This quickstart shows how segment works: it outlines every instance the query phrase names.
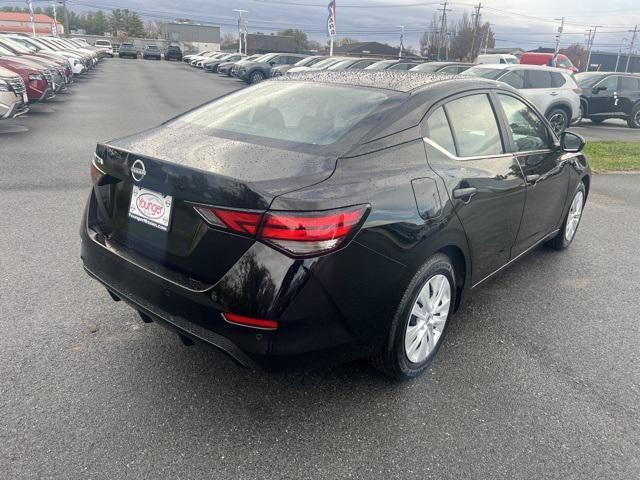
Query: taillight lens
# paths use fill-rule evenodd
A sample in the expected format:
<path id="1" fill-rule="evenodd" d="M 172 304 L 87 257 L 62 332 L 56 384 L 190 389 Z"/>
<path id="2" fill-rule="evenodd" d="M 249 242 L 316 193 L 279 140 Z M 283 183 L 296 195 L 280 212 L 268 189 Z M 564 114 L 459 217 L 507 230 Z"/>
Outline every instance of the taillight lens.
<path id="1" fill-rule="evenodd" d="M 278 321 L 273 320 L 262 319 L 244 316 L 228 312 L 223 314 L 224 319 L 228 322 L 233 324 L 267 330 L 274 330 L 278 328 Z"/>
<path id="2" fill-rule="evenodd" d="M 198 206 L 194 207 L 209 224 L 238 233 L 252 236 L 294 257 L 307 257 L 334 251 L 347 243 L 358 231 L 366 217 L 369 207 L 365 205 L 325 211 L 307 212 L 269 211 L 265 213 L 224 209 L 212 207 Z"/>
<path id="3" fill-rule="evenodd" d="M 310 256 L 332 251 L 340 247 L 350 240 L 360 227 L 368 209 L 366 206 L 357 206 L 344 209 L 318 212 L 279 212 L 275 211 L 267 212 L 259 233 L 259 238 L 264 242 L 295 256 Z"/>

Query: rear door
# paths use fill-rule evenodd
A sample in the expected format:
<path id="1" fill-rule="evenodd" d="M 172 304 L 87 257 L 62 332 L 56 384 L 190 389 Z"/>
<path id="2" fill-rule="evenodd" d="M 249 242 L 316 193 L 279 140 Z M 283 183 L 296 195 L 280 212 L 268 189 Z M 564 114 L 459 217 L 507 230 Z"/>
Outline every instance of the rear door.
<path id="1" fill-rule="evenodd" d="M 525 183 L 520 169 L 512 154 L 508 152 L 508 144 L 503 137 L 504 128 L 495 112 L 489 91 L 464 95 L 448 101 L 431 113 L 425 122 L 426 135 L 425 142 L 429 164 L 438 173 L 445 183 L 455 210 L 465 230 L 472 254 L 472 285 L 477 284 L 510 261 L 510 252 L 516 238 L 525 202 Z"/>
<path id="2" fill-rule="evenodd" d="M 526 202 L 521 223 L 511 256 L 513 258 L 534 245 L 558 227 L 566 199 L 569 182 L 569 168 L 563 157 L 563 153 L 555 143 L 555 138 L 546 125 L 545 121 L 532 108 L 515 96 L 507 92 L 501 92 L 496 94 L 502 115 L 504 115 L 504 123 L 508 125 L 509 137 L 509 150 L 513 152 L 522 171 L 526 182 Z"/>
<path id="3" fill-rule="evenodd" d="M 624 76 L 621 78 L 619 91 L 617 97 L 617 105 L 614 105 L 619 113 L 626 115 L 630 115 L 636 102 L 640 101 L 640 77 Z"/>
<path id="4" fill-rule="evenodd" d="M 525 71 L 525 84 L 522 93 L 544 114 L 555 99 L 560 94 L 557 89 L 553 87 L 551 73 L 545 70 L 530 69 Z"/>

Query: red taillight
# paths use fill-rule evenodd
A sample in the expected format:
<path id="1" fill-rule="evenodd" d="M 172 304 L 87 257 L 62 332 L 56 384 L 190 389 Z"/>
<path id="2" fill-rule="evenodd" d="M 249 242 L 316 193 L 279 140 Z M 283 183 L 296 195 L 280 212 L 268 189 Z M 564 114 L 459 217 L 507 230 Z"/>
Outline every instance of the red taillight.
<path id="1" fill-rule="evenodd" d="M 365 218 L 369 206 L 360 206 L 341 209 L 313 212 L 268 211 L 264 216 L 259 212 L 251 212 L 200 206 L 194 207 L 209 224 L 219 227 L 227 228 L 237 233 L 248 234 L 293 256 L 311 256 L 329 252 L 338 249 L 351 239 L 358 230 Z"/>
<path id="2" fill-rule="evenodd" d="M 231 313 L 224 313 L 223 316 L 227 322 L 238 325 L 269 330 L 274 330 L 278 328 L 278 322 L 274 320 L 257 319 L 257 318 L 248 317 Z"/>
<path id="3" fill-rule="evenodd" d="M 206 221 L 211 224 L 220 227 L 225 227 L 237 233 L 255 235 L 261 220 L 263 214 L 259 212 L 253 212 L 215 208 L 210 207 L 196 206 L 195 208 Z"/>
<path id="4" fill-rule="evenodd" d="M 358 206 L 344 209 L 319 212 L 279 212 L 275 211 L 267 212 L 260 231 L 259 238 L 263 241 L 296 256 L 306 256 L 329 252 L 338 248 L 348 241 L 358 229 L 367 211 L 367 206 Z"/>

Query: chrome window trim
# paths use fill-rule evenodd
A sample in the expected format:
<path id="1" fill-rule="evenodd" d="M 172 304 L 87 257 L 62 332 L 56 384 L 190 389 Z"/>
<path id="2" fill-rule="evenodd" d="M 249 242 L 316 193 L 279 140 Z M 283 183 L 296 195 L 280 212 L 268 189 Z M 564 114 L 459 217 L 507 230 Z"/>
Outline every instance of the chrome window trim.
<path id="1" fill-rule="evenodd" d="M 515 155 L 512 153 L 506 153 L 487 155 L 477 156 L 463 157 L 459 157 L 453 154 L 438 144 L 427 137 L 423 137 L 423 141 L 431 146 L 435 148 L 450 158 L 454 160 L 461 161 L 476 160 L 494 158 L 501 158 L 512 157 Z"/>

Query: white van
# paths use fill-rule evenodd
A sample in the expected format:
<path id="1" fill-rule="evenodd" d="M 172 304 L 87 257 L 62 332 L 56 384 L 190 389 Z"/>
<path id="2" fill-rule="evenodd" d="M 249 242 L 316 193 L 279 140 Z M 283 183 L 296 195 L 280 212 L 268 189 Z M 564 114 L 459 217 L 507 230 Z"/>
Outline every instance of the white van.
<path id="1" fill-rule="evenodd" d="M 476 64 L 517 64 L 520 62 L 516 56 L 509 54 L 485 54 L 483 55 L 479 55 L 476 60 Z"/>
<path id="2" fill-rule="evenodd" d="M 94 46 L 100 48 L 107 50 L 109 54 L 112 58 L 114 53 L 113 51 L 113 47 L 110 41 L 108 40 L 96 40 Z"/>

